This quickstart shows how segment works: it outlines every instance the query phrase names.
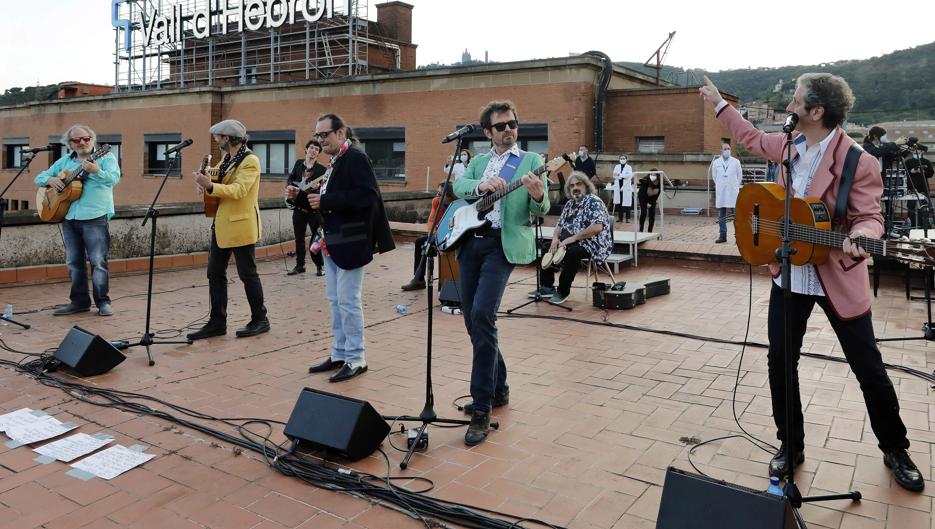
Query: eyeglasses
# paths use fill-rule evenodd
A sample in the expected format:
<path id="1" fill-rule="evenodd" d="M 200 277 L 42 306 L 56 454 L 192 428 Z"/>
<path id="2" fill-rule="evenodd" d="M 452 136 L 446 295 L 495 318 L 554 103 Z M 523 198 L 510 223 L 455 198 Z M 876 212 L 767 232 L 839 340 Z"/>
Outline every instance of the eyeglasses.
<path id="1" fill-rule="evenodd" d="M 335 131 L 333 130 L 329 130 L 331 131 L 317 132 L 312 135 L 319 140 L 323 140 L 324 139 L 332 133 Z"/>
<path id="2" fill-rule="evenodd" d="M 492 123 L 491 128 L 495 129 L 500 132 L 503 132 L 508 126 L 512 130 L 517 129 L 518 125 L 518 121 L 514 119 L 509 121 L 493 124 Z"/>
<path id="3" fill-rule="evenodd" d="M 92 139 L 90 136 L 85 136 L 81 137 L 73 138 L 69 139 L 69 142 L 75 144 L 86 143 L 90 143 Z"/>

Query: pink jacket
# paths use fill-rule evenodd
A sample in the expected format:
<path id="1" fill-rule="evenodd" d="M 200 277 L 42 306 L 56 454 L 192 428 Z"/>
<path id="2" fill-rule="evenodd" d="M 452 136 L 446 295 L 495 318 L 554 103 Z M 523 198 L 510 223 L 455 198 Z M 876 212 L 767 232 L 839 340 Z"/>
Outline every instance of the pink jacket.
<path id="1" fill-rule="evenodd" d="M 857 318 L 869 312 L 871 304 L 871 293 L 867 260 L 852 258 L 837 248 L 831 250 L 826 262 L 815 267 L 825 293 L 833 310 L 839 318 L 850 319 Z M 860 157 L 849 196 L 842 232 L 849 233 L 859 229 L 867 237 L 880 238 L 884 230 L 880 201 L 883 192 L 878 163 L 874 157 L 864 152 Z M 834 131 L 834 135 L 819 164 L 807 195 L 821 199 L 827 205 L 830 215 L 834 214 L 839 188 L 839 180 L 848 150 L 855 142 L 839 127 Z M 729 129 L 740 144 L 753 153 L 772 160 L 782 160 L 786 158 L 785 135 L 781 133 L 768 134 L 757 129 L 742 117 L 734 107 L 728 105 L 718 113 L 718 119 Z M 779 274 L 779 263 L 770 263 L 770 270 L 774 277 Z M 777 181 L 783 186 L 785 178 L 782 174 Z M 798 154 L 793 147 L 793 160 Z"/>

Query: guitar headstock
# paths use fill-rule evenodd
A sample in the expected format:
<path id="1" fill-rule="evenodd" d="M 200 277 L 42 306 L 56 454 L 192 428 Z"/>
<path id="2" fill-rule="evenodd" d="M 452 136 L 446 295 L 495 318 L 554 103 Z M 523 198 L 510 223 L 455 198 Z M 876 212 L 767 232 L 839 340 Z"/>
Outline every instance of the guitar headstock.
<path id="1" fill-rule="evenodd" d="M 212 156 L 213 155 L 209 154 L 204 156 L 198 172 L 204 173 L 207 168 L 210 167 Z"/>
<path id="2" fill-rule="evenodd" d="M 573 164 L 573 158 L 568 154 L 564 153 L 559 156 L 548 161 L 545 165 L 545 170 L 549 172 L 553 172 L 562 169 L 563 166 Z"/>
<path id="3" fill-rule="evenodd" d="M 104 156 L 110 152 L 112 148 L 110 144 L 102 145 L 95 151 L 88 156 L 87 160 L 93 162 Z"/>
<path id="4" fill-rule="evenodd" d="M 902 262 L 912 265 L 920 266 L 935 266 L 935 242 L 929 239 L 911 239 L 904 237 L 900 239 L 887 241 L 888 248 L 887 254 Z"/>

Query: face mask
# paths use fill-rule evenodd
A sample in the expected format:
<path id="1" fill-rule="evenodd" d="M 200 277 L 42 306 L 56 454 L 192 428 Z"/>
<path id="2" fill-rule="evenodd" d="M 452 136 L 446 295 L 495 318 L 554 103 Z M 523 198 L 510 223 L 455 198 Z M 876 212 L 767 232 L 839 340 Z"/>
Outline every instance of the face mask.
<path id="1" fill-rule="evenodd" d="M 627 162 L 627 158 L 620 158 L 620 160 L 619 160 L 622 165 L 625 165 Z"/>
<path id="2" fill-rule="evenodd" d="M 462 163 L 466 163 L 468 159 L 468 158 L 466 154 L 462 154 L 460 157 L 460 159 Z"/>
<path id="3" fill-rule="evenodd" d="M 880 142 L 882 143 L 886 143 L 888 142 L 888 138 L 887 138 L 886 134 L 885 134 L 880 137 Z"/>
<path id="4" fill-rule="evenodd" d="M 584 158 L 586 153 L 585 152 L 584 150 L 579 150 L 578 153 L 579 158 Z"/>
<path id="5" fill-rule="evenodd" d="M 722 155 L 724 159 L 728 159 L 731 155 L 731 150 L 729 149 L 725 149 L 722 151 Z"/>
<path id="6" fill-rule="evenodd" d="M 650 179 L 652 182 L 656 182 L 657 178 L 657 176 L 653 174 L 654 175 L 650 175 Z"/>

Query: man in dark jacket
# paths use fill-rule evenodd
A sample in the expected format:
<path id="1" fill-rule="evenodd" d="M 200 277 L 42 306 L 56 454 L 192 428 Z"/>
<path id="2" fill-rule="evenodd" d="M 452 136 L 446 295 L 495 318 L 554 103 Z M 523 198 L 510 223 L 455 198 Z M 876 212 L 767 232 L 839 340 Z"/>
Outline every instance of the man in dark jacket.
<path id="1" fill-rule="evenodd" d="M 319 194 L 308 195 L 308 202 L 312 209 L 321 211 L 324 221 L 324 244 L 322 248 L 326 271 L 327 296 L 332 310 L 332 324 L 333 338 L 331 355 L 321 363 L 308 368 L 311 374 L 339 369 L 330 379 L 331 383 L 346 380 L 368 371 L 365 358 L 364 326 L 361 294 L 364 275 L 363 267 L 371 261 L 374 251 L 382 253 L 395 248 L 380 192 L 370 160 L 364 152 L 354 146 L 356 140 L 351 129 L 336 114 L 324 114 L 317 120 L 315 137 L 322 145 L 322 151 L 331 156 L 331 162 Z"/>
<path id="2" fill-rule="evenodd" d="M 586 175 L 591 179 L 595 177 L 596 173 L 596 165 L 594 159 L 589 157 L 589 151 L 586 145 L 581 145 L 578 151 L 578 155 L 574 162 L 574 170 L 583 172 Z"/>

